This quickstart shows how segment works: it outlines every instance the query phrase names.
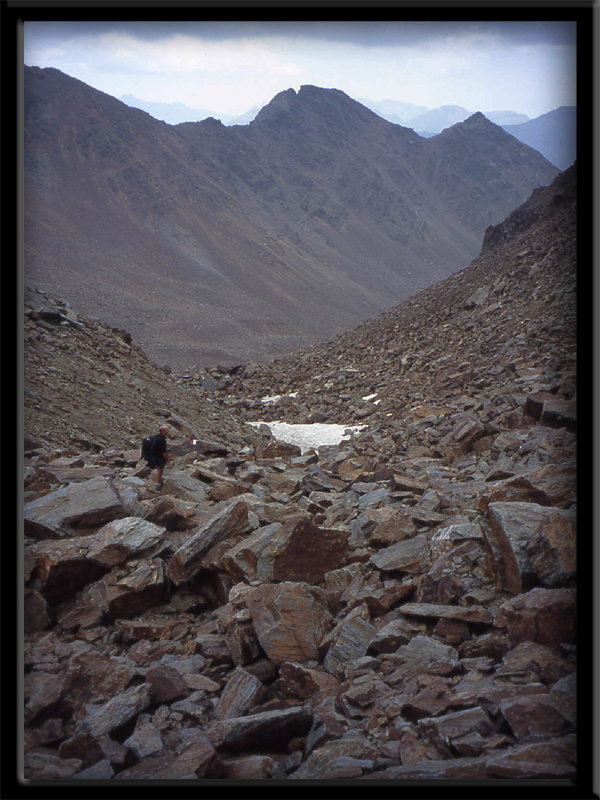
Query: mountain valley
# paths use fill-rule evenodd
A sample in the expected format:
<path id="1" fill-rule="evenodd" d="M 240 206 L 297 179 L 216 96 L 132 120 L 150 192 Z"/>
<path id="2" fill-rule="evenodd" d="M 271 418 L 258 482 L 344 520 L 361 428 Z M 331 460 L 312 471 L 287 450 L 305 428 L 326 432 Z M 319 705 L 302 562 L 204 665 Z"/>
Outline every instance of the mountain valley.
<path id="1" fill-rule="evenodd" d="M 112 781 L 286 781 L 402 781 L 404 790 L 431 780 L 486 781 L 577 781 L 586 777 L 577 757 L 577 732 L 592 704 L 575 702 L 590 693 L 587 659 L 577 660 L 577 584 L 590 576 L 577 543 L 577 165 L 513 205 L 492 226 L 481 208 L 477 252 L 450 275 L 335 337 L 271 359 L 202 366 L 191 349 L 180 367 L 156 366 L 133 332 L 103 317 L 107 300 L 98 293 L 87 300 L 91 313 L 41 287 L 26 290 L 24 316 L 24 728 L 24 777 L 29 780 Z M 490 124 L 478 116 L 432 140 L 428 172 L 452 214 L 471 213 L 448 188 L 461 177 L 441 156 L 467 137 L 473 148 Z M 275 438 L 267 426 L 274 421 L 365 426 L 339 445 L 305 450 Z M 171 457 L 159 490 L 149 466 L 140 460 L 140 440 L 161 424 L 168 425 Z M 306 112 L 290 94 L 257 121 L 275 141 L 294 136 L 287 114 Z M 185 151 L 199 136 L 194 126 L 160 145 Z M 335 104 L 327 113 L 359 114 L 356 125 L 366 124 L 359 106 Z M 301 102 L 326 102 L 317 90 Z M 506 135 L 493 129 L 502 152 Z M 95 137 L 92 152 L 110 143 Z"/>
<path id="2" fill-rule="evenodd" d="M 113 327 L 126 328 L 156 362 L 175 368 L 262 361 L 309 346 L 355 326 L 448 276 L 476 257 L 486 228 L 499 222 L 539 187 L 548 185 L 559 172 L 545 158 L 478 113 L 429 139 L 419 137 L 413 130 L 390 123 L 338 90 L 308 86 L 279 93 L 248 125 L 226 127 L 215 119 L 170 126 L 54 69 L 25 68 L 25 282 L 28 287 L 53 293 Z"/>

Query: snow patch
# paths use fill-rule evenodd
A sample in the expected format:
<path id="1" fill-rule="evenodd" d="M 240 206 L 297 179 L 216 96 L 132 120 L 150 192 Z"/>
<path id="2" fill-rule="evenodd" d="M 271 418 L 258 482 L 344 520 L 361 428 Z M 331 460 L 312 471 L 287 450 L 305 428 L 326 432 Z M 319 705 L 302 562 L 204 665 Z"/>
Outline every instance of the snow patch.
<path id="1" fill-rule="evenodd" d="M 367 425 L 357 425 L 351 426 L 323 423 L 301 424 L 294 424 L 276 421 L 267 422 L 251 422 L 247 424 L 257 427 L 263 424 L 267 426 L 275 438 L 281 441 L 299 446 L 303 454 L 307 450 L 327 446 L 337 445 L 346 440 L 354 433 L 363 429 Z"/>
<path id="2" fill-rule="evenodd" d="M 298 396 L 298 392 L 293 392 L 295 393 L 290 393 L 286 395 L 282 395 L 266 396 L 260 399 L 260 402 L 264 404 L 276 403 L 283 397 L 287 397 L 294 398 Z"/>

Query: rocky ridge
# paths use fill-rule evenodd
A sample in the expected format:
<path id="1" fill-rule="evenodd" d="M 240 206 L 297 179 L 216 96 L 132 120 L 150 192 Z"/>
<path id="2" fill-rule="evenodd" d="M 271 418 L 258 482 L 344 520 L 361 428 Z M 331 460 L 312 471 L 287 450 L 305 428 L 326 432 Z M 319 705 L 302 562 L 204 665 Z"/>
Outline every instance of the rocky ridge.
<path id="1" fill-rule="evenodd" d="M 38 447 L 27 451 L 25 465 L 25 776 L 29 778 L 106 779 L 369 780 L 576 778 L 576 533 L 575 211 L 573 202 L 555 203 L 550 189 L 530 226 L 487 251 L 467 269 L 348 334 L 290 360 L 169 377 L 179 399 L 205 396 L 199 379 L 215 381 L 214 397 L 237 426 L 218 450 L 200 450 L 170 421 L 175 462 L 166 471 L 163 492 L 158 494 L 137 451 Z M 244 438 L 244 421 L 284 417 L 294 421 L 366 422 L 368 428 L 340 446 L 304 452 L 259 430 Z M 65 327 L 43 346 L 58 350 Z"/>
<path id="2" fill-rule="evenodd" d="M 193 392 L 174 380 L 169 366 L 158 367 L 132 339 L 131 333 L 77 313 L 67 301 L 45 292 L 26 290 L 23 334 L 25 451 L 41 446 L 59 449 L 67 447 L 94 452 L 115 448 L 137 449 L 142 438 L 154 432 L 161 422 L 168 424 L 180 435 L 241 444 L 247 436 L 247 429 L 199 386 Z"/>

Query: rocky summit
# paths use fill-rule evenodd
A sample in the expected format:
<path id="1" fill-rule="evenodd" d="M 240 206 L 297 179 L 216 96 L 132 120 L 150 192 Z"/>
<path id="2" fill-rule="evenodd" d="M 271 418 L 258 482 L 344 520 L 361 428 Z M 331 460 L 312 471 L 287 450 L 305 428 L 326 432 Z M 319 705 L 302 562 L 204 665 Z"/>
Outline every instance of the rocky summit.
<path id="1" fill-rule="evenodd" d="M 34 780 L 398 780 L 577 779 L 576 732 L 576 263 L 575 168 L 570 169 L 500 225 L 487 230 L 481 255 L 470 266 L 351 332 L 288 359 L 209 370 L 192 367 L 176 376 L 153 365 L 125 332 L 82 317 L 63 301 L 38 292 L 26 304 L 24 526 L 24 776 Z M 366 426 L 339 445 L 306 450 L 273 437 L 263 424 L 276 420 Z M 160 491 L 139 452 L 138 438 L 166 422 L 172 459 Z"/>

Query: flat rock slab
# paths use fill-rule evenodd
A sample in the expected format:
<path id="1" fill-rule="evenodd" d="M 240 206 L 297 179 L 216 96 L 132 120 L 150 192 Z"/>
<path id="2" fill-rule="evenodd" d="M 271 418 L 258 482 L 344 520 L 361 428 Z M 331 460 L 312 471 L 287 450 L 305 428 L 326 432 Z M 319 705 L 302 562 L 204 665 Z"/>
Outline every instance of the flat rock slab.
<path id="1" fill-rule="evenodd" d="M 491 624 L 493 620 L 491 615 L 485 608 L 477 606 L 471 606 L 467 607 L 446 605 L 439 605 L 428 603 L 405 603 L 398 609 L 403 615 L 429 618 L 438 618 L 462 621 L 466 623 L 484 623 Z"/>
<path id="2" fill-rule="evenodd" d="M 108 734 L 136 717 L 150 705 L 151 698 L 149 685 L 143 684 L 118 694 L 101 706 L 87 706 L 88 715 L 77 726 L 74 734 L 88 733 L 96 737 L 100 737 Z"/>
<path id="3" fill-rule="evenodd" d="M 546 739 L 550 737 L 557 737 L 574 731 L 574 724 L 560 711 L 549 694 L 533 694 L 516 698 L 500 704 L 500 711 L 518 740 Z"/>
<path id="4" fill-rule="evenodd" d="M 350 613 L 338 628 L 324 662 L 325 669 L 335 676 L 339 677 L 343 675 L 346 665 L 365 655 L 369 646 L 375 635 L 376 630 L 369 620 L 364 606 Z"/>
<path id="5" fill-rule="evenodd" d="M 426 571 L 428 560 L 428 547 L 427 536 L 420 534 L 411 539 L 403 540 L 380 551 L 370 558 L 370 563 L 382 571 L 401 571 L 411 573 L 420 573 Z"/>
<path id="6" fill-rule="evenodd" d="M 288 777 L 297 780 L 334 780 L 358 778 L 366 771 L 372 770 L 375 761 L 379 755 L 376 748 L 361 738 L 348 738 L 334 741 L 328 741 L 314 751 L 298 769 Z"/>
<path id="7" fill-rule="evenodd" d="M 25 504 L 24 509 L 24 527 L 25 535 L 36 539 L 59 538 L 72 535 L 72 528 L 81 528 L 98 526 L 115 519 L 126 516 L 126 512 L 120 499 L 108 480 L 104 477 L 97 477 L 78 483 L 72 483 Z"/>
<path id="8" fill-rule="evenodd" d="M 162 543 L 165 532 L 164 528 L 139 517 L 127 517 L 109 523 L 99 530 L 93 537 L 89 537 L 87 557 L 105 566 L 112 567 L 134 556 L 138 556 L 151 550 Z"/>
<path id="9" fill-rule="evenodd" d="M 244 501 L 234 500 L 227 505 L 186 542 L 182 547 L 177 550 L 169 562 L 168 567 L 169 578 L 177 585 L 191 580 L 202 567 L 202 559 L 212 547 L 229 537 L 238 534 L 245 530 L 248 524 L 248 506 Z"/>
<path id="10" fill-rule="evenodd" d="M 215 722 L 209 725 L 205 731 L 213 747 L 217 750 L 232 751 L 240 753 L 246 750 L 251 752 L 271 750 L 284 752 L 290 739 L 306 736 L 312 724 L 312 712 L 307 708 L 301 706 L 287 709 L 271 711 Z"/>
<path id="11" fill-rule="evenodd" d="M 193 738 L 182 743 L 174 753 L 170 753 L 165 755 L 145 758 L 138 764 L 117 774 L 119 780 L 178 780 L 210 777 L 212 768 L 219 762 L 218 755 L 202 731 L 196 731 Z"/>

